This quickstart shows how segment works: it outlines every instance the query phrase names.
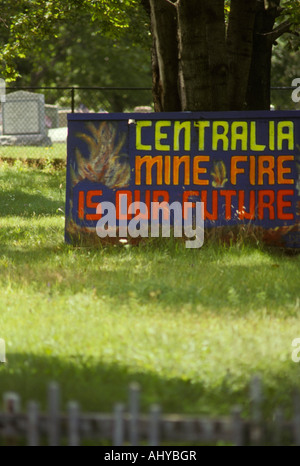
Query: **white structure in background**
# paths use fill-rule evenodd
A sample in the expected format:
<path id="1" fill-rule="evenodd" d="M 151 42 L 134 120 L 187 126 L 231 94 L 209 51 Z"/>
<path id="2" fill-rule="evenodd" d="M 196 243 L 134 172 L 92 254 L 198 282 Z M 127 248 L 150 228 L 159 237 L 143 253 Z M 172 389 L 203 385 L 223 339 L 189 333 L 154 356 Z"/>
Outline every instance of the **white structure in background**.
<path id="1" fill-rule="evenodd" d="M 23 146 L 27 145 L 38 146 L 47 146 L 51 145 L 51 140 L 48 136 L 48 131 L 45 122 L 45 102 L 44 95 L 36 93 L 22 91 L 18 91 L 6 95 L 5 102 L 2 103 L 2 135 L 0 138 L 0 145 L 16 145 Z"/>
<path id="2" fill-rule="evenodd" d="M 0 363 L 2 363 L 6 362 L 6 356 L 5 358 L 6 353 L 5 352 L 5 342 L 4 340 L 0 338 Z"/>

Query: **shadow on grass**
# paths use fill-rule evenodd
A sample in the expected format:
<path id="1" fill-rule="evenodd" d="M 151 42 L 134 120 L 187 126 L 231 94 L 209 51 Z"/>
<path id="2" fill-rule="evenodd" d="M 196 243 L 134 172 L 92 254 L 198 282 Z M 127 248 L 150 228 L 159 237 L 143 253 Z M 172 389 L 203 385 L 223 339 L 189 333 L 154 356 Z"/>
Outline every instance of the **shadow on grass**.
<path id="1" fill-rule="evenodd" d="M 0 365 L 0 396 L 9 390 L 21 394 L 22 409 L 25 409 L 29 400 L 39 401 L 42 410 L 46 410 L 47 389 L 48 384 L 54 381 L 59 384 L 61 392 L 61 408 L 65 412 L 67 402 L 71 400 L 77 400 L 80 404 L 82 410 L 88 412 L 111 412 L 116 402 L 128 403 L 128 387 L 133 382 L 138 382 L 141 388 L 141 411 L 147 413 L 152 403 L 160 403 L 163 413 L 177 413 L 193 415 L 230 415 L 232 407 L 238 404 L 242 407 L 244 416 L 249 416 L 250 410 L 249 381 L 254 374 L 247 373 L 248 378 L 236 384 L 236 380 L 225 377 L 217 384 L 191 383 L 191 381 L 177 378 L 165 378 L 150 372 L 137 372 L 117 363 L 106 363 L 92 359 L 84 359 L 79 355 L 75 355 L 67 361 L 53 356 L 37 356 L 33 354 L 12 354 L 8 353 L 6 365 Z M 271 368 L 269 374 L 262 374 L 265 395 L 264 408 L 266 416 L 272 415 L 275 408 L 280 405 L 286 410 L 287 416 L 292 410 L 292 393 L 297 384 L 299 388 L 299 372 L 295 364 L 285 364 L 281 371 L 278 367 L 273 374 Z"/>
<path id="2" fill-rule="evenodd" d="M 192 305 L 190 313 L 197 312 L 197 304 L 203 309 L 216 314 L 246 315 L 250 311 L 267 308 L 270 313 L 276 314 L 277 310 L 281 310 L 281 316 L 293 317 L 299 314 L 299 308 L 296 304 L 298 295 L 299 256 L 287 257 L 278 252 L 274 255 L 270 252 L 266 252 L 267 257 L 271 256 L 275 261 L 259 264 L 245 261 L 245 256 L 241 256 L 240 252 L 231 252 L 244 258 L 243 264 L 231 260 L 227 263 L 212 259 L 212 254 L 217 254 L 216 258 L 221 258 L 226 254 L 224 249 L 216 253 L 213 247 L 186 254 L 162 249 L 153 249 L 135 247 L 131 250 L 117 247 L 107 247 L 102 250 L 95 250 L 84 248 L 75 248 L 62 243 L 49 247 L 40 246 L 21 250 L 11 247 L 7 242 L 0 246 L 0 252 L 13 266 L 13 283 L 23 287 L 31 288 L 39 292 L 44 288 L 56 295 L 64 295 L 80 293 L 96 296 L 102 300 L 104 295 L 115 302 L 117 306 L 128 303 L 133 296 L 138 305 L 150 304 L 154 308 L 158 306 L 180 310 L 181 306 Z M 41 235 L 47 235 L 45 228 Z M 20 240 L 24 233 L 20 232 Z"/>
<path id="3" fill-rule="evenodd" d="M 26 218 L 31 217 L 34 215 L 47 215 L 47 216 L 55 214 L 58 208 L 64 207 L 64 202 L 51 199 L 40 194 L 32 194 L 19 190 L 7 190 L 1 193 L 0 211 L 0 217 L 8 217 L 17 216 Z"/>

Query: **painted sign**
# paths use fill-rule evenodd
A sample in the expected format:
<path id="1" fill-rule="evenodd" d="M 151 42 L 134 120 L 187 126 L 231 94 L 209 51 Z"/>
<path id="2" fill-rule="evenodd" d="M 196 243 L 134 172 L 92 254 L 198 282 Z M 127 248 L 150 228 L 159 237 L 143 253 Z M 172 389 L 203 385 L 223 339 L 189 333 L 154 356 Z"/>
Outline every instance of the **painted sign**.
<path id="1" fill-rule="evenodd" d="M 199 202 L 203 203 L 205 235 L 217 230 L 234 236 L 241 228 L 270 244 L 291 248 L 300 248 L 300 111 L 283 111 L 251 112 L 116 114 L 68 114 L 67 202 L 66 207 L 66 241 L 72 243 L 97 244 L 104 240 L 97 235 L 97 225 L 105 213 L 105 201 L 114 204 L 116 214 L 115 233 L 109 238 L 119 240 L 121 222 L 130 222 L 135 211 L 130 209 L 131 204 L 140 203 L 147 207 L 141 218 L 151 221 L 151 203 L 188 203 L 193 207 Z M 124 198 L 128 208 L 124 208 Z"/>

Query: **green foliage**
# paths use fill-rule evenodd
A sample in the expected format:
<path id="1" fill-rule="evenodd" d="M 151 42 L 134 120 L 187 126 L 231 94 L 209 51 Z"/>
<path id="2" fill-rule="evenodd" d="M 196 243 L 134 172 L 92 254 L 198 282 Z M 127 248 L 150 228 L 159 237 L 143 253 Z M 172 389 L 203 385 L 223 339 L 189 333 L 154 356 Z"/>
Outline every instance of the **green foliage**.
<path id="1" fill-rule="evenodd" d="M 283 9 L 283 15 L 284 17 L 289 19 L 293 24 L 299 28 L 300 18 L 300 0 L 284 0 L 280 3 Z"/>
<path id="2" fill-rule="evenodd" d="M 147 18 L 142 8 L 138 8 L 139 2 L 122 0 L 98 1 L 71 0 L 67 2 L 59 1 L 25 0 L 10 2 L 6 0 L 0 0 L 0 22 L 1 26 L 0 33 L 1 46 L 0 57 L 7 65 L 4 75 L 7 80 L 14 79 L 18 74 L 17 70 L 12 69 L 11 65 L 17 58 L 24 58 L 30 51 L 39 50 L 39 43 L 59 37 L 61 27 L 67 23 L 80 25 L 81 19 L 88 17 L 90 23 L 94 22 L 94 28 L 99 34 L 112 37 L 120 37 L 125 30 L 130 32 L 131 42 L 145 45 L 147 41 L 147 33 L 144 29 L 147 22 Z"/>
<path id="3" fill-rule="evenodd" d="M 272 87 L 290 87 L 294 79 L 300 75 L 299 66 L 299 50 L 293 48 L 294 43 L 294 39 L 285 35 L 279 39 L 273 49 L 272 66 Z M 273 90 L 271 98 L 271 102 L 275 107 L 275 109 L 285 109 L 300 108 L 299 104 L 294 103 L 291 98 L 292 90 L 283 90 L 285 91 Z"/>
<path id="4" fill-rule="evenodd" d="M 283 23 L 284 21 L 288 21 L 290 25 L 289 34 L 284 34 L 282 38 L 285 42 L 286 50 L 291 51 L 298 51 L 299 53 L 300 47 L 300 0 L 283 0 L 281 3 L 282 10 L 281 14 L 278 19 L 279 24 Z"/>
<path id="5" fill-rule="evenodd" d="M 294 78 L 299 77 L 299 64 L 300 42 L 299 28 L 300 24 L 300 0 L 285 0 L 281 2 L 282 12 L 278 19 L 278 23 L 279 25 L 286 21 L 290 22 L 290 29 L 291 33 L 282 35 L 276 42 L 273 47 L 272 62 L 272 78 L 271 85 L 274 87 L 290 87 Z M 299 104 L 293 103 L 291 97 L 291 91 L 289 90 L 282 91 L 274 90 L 271 96 L 271 102 L 275 109 L 286 109 L 299 108 Z"/>
<path id="6" fill-rule="evenodd" d="M 151 87 L 151 69 L 149 36 L 144 32 L 142 41 L 137 25 L 138 21 L 143 22 L 145 18 L 142 13 L 136 11 L 130 15 L 130 21 L 125 22 L 125 11 L 121 12 L 119 19 L 114 18 L 116 2 L 110 10 L 101 2 L 72 2 L 58 14 L 56 7 L 58 2 L 30 2 L 30 7 L 9 18 L 10 24 L 0 30 L 0 36 L 5 44 L 2 47 L 2 59 L 16 66 L 7 66 L 4 75 L 8 82 L 19 76 L 15 84 L 19 86 L 51 86 L 56 85 L 62 87 L 71 86 L 94 87 Z M 124 92 L 76 91 L 76 104 L 84 103 L 92 110 L 98 111 L 101 107 L 108 111 L 124 111 L 138 105 L 150 105 L 152 99 L 151 92 Z M 71 105 L 69 95 L 60 95 L 56 92 L 45 91 L 46 103 L 59 103 L 65 106 Z M 128 14 L 128 5 L 126 1 L 124 7 Z"/>

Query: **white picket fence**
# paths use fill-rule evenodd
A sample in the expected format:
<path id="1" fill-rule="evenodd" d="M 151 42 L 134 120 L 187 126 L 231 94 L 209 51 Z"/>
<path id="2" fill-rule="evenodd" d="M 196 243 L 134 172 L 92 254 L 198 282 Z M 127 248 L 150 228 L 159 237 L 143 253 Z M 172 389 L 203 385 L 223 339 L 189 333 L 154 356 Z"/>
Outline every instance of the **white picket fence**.
<path id="1" fill-rule="evenodd" d="M 286 421 L 283 417 L 283 412 L 281 408 L 277 409 L 271 421 L 267 422 L 263 419 L 262 408 L 262 385 L 259 378 L 255 377 L 251 383 L 250 391 L 251 411 L 251 419 L 242 419 L 240 407 L 234 407 L 230 416 L 216 419 L 191 416 L 171 415 L 163 415 L 160 405 L 151 405 L 148 415 L 140 414 L 140 390 L 138 384 L 132 384 L 129 389 L 128 407 L 123 404 L 116 404 L 113 413 L 109 414 L 97 413 L 81 413 L 78 402 L 68 402 L 67 413 L 60 413 L 60 391 L 58 385 L 54 383 L 50 384 L 48 390 L 48 408 L 46 413 L 40 413 L 37 402 L 29 402 L 25 413 L 20 411 L 20 398 L 17 394 L 9 392 L 4 395 L 4 410 L 0 415 L 0 445 L 5 446 L 24 444 L 31 446 L 45 445 L 56 446 L 61 445 L 78 446 L 87 440 L 91 443 L 110 442 L 114 446 L 131 445 L 136 446 L 141 445 L 158 446 L 163 442 L 201 444 L 214 444 L 222 442 L 238 446 L 249 445 L 278 445 L 286 444 L 300 446 L 300 398 L 299 393 L 295 393 L 294 400 L 294 415 L 292 420 Z"/>

